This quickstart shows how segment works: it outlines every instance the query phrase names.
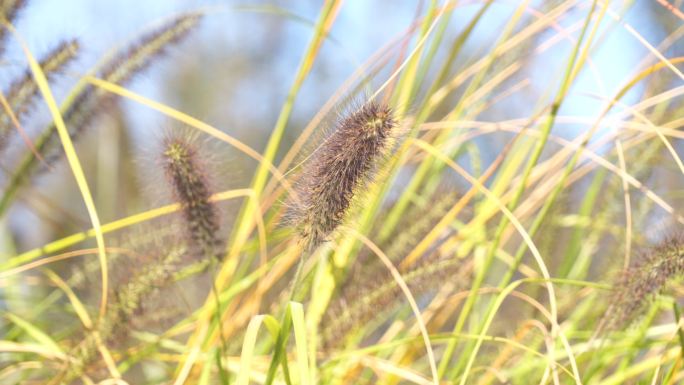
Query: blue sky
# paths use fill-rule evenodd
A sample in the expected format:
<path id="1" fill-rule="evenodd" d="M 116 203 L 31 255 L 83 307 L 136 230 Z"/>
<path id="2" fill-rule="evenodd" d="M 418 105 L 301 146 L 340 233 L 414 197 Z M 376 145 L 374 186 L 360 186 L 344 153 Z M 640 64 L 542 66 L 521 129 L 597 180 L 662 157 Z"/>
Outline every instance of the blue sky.
<path id="1" fill-rule="evenodd" d="M 78 36 L 85 48 L 80 61 L 86 66 L 92 64 L 103 52 L 155 21 L 175 12 L 209 6 L 212 10 L 201 31 L 192 38 L 192 44 L 214 45 L 216 50 L 225 52 L 226 56 L 246 50 L 258 50 L 259 35 L 264 33 L 263 23 L 280 16 L 259 13 L 237 12 L 233 8 L 244 2 L 185 0 L 129 0 L 107 1 L 77 0 L 33 0 L 18 23 L 18 27 L 35 53 L 43 52 L 54 46 L 59 38 Z M 324 95 L 315 99 L 327 98 L 355 68 L 355 61 L 362 61 L 409 25 L 415 12 L 415 1 L 393 1 L 391 10 L 384 9 L 387 3 L 358 0 L 346 1 L 332 32 L 343 50 L 328 42 L 318 63 L 326 72 L 326 81 L 306 85 L 302 97 L 316 93 Z M 592 57 L 609 95 L 622 83 L 647 52 L 620 26 L 607 17 L 601 29 L 610 31 L 600 48 Z M 286 34 L 285 44 L 269 64 L 270 68 L 282 81 L 270 90 L 277 96 L 283 97 L 292 80 L 294 72 L 308 41 L 311 26 L 287 19 L 281 31 Z M 573 97 L 567 100 L 564 112 L 583 115 L 595 114 L 600 103 L 585 94 L 600 92 L 599 88 L 591 73 L 587 71 L 581 75 L 573 90 Z M 496 2 L 474 34 L 482 41 L 468 41 L 469 48 L 478 49 L 477 45 L 495 38 L 503 24 L 513 11 L 515 2 Z M 569 52 L 569 43 L 565 43 L 534 60 L 533 81 L 542 87 L 556 77 Z M 645 38 L 655 44 L 662 34 L 647 9 L 653 5 L 638 1 L 627 14 L 626 21 L 643 33 Z M 164 75 L 152 70 L 132 86 L 151 97 L 162 97 L 159 87 Z M 318 2 L 275 2 L 276 6 L 281 6 L 311 21 L 315 20 L 318 10 Z M 246 85 L 239 103 L 258 103 L 255 99 L 267 92 L 255 83 Z M 457 28 L 465 23 L 479 7 L 477 3 L 460 7 L 452 24 Z M 589 5 L 587 1 L 562 22 L 567 26 L 583 17 Z M 20 63 L 23 59 L 18 51 L 12 50 L 9 58 L 10 62 Z M 303 110 L 309 114 L 315 112 L 319 105 L 314 104 Z M 612 7 L 619 12 L 622 3 L 613 1 Z M 257 1 L 247 3 L 254 5 L 274 3 Z"/>

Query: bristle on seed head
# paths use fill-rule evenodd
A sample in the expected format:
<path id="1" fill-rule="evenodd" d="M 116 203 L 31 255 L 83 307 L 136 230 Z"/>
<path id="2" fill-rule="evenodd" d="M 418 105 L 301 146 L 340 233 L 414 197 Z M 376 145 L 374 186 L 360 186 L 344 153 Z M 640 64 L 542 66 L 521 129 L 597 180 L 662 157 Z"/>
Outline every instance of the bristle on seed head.
<path id="1" fill-rule="evenodd" d="M 321 243 L 341 224 L 354 196 L 360 187 L 371 179 L 372 172 L 380 158 L 388 149 L 393 129 L 396 125 L 391 108 L 387 105 L 369 101 L 345 117 L 341 118 L 336 125 L 335 130 L 320 147 L 304 169 L 302 180 L 298 185 L 299 195 L 302 201 L 295 204 L 293 220 L 306 247 L 311 250 Z"/>
<path id="2" fill-rule="evenodd" d="M 613 294 L 611 301 L 611 306 L 604 320 L 607 330 L 615 330 L 623 327 L 631 323 L 644 313 L 653 300 L 667 285 L 671 281 L 684 274 L 684 239 L 680 234 L 669 238 L 658 245 L 644 251 L 636 264 L 622 271 L 614 285 Z"/>
<path id="3" fill-rule="evenodd" d="M 214 203 L 210 201 L 211 193 L 206 178 L 201 166 L 196 149 L 186 140 L 181 138 L 170 138 L 165 141 L 163 156 L 165 172 L 172 186 L 175 197 L 182 206 L 183 216 L 189 238 L 195 252 L 207 257 L 217 257 L 218 247 L 220 243 L 218 236 L 219 227 L 219 217 Z"/>
<path id="4" fill-rule="evenodd" d="M 14 116 L 6 113 L 0 115 L 0 151 L 4 150 L 8 142 L 10 134 L 13 132 L 15 123 L 13 119 L 15 117 L 20 121 L 28 112 L 34 100 L 39 93 L 39 88 L 33 78 L 31 71 L 27 69 L 24 75 L 16 80 L 11 84 L 7 93 L 7 102 Z M 47 54 L 40 62 L 41 69 L 50 81 L 71 61 L 75 58 L 78 51 L 79 43 L 75 40 L 63 42 Z"/>

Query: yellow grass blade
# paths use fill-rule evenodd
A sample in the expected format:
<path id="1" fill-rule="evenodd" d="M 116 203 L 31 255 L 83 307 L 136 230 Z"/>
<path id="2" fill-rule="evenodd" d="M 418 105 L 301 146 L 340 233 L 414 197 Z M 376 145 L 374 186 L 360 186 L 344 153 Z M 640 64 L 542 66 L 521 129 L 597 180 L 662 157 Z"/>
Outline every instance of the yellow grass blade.
<path id="1" fill-rule="evenodd" d="M 308 385 L 311 383 L 307 349 L 308 344 L 307 343 L 306 326 L 303 307 L 301 303 L 290 302 L 289 306 L 292 317 L 292 324 L 294 332 L 297 357 L 297 368 L 299 373 L 300 385 Z"/>
<path id="2" fill-rule="evenodd" d="M 273 174 L 288 192 L 296 196 L 296 192 L 291 187 L 281 172 L 267 159 L 250 147 L 222 131 L 191 116 L 166 105 L 145 97 L 117 84 L 106 81 L 92 76 L 88 75 L 83 78 L 86 82 L 110 92 L 142 104 L 180 122 L 204 132 L 231 145 L 257 161 Z"/>
<path id="3" fill-rule="evenodd" d="M 500 199 L 478 181 L 466 172 L 452 160 L 432 145 L 419 139 L 411 139 L 413 143 L 425 151 L 446 164 L 455 171 L 465 178 L 476 187 L 489 199 L 495 202 L 499 208 L 517 230 L 532 253 L 539 267 L 543 277 L 547 280 L 547 288 L 549 299 L 552 327 L 552 337 L 560 336 L 565 343 L 566 338 L 559 329 L 556 297 L 554 287 L 550 280 L 550 275 L 545 263 L 534 243 L 526 230 L 510 210 L 502 203 Z M 580 378 L 579 372 L 574 355 L 566 344 L 566 349 L 572 365 L 573 372 L 577 378 Z M 475 355 L 473 353 L 466 369 L 466 373 L 462 376 L 461 384 L 465 384 L 468 372 L 474 360 Z"/>
<path id="4" fill-rule="evenodd" d="M 59 346 L 50 336 L 28 321 L 14 314 L 7 313 L 3 315 L 10 321 L 26 332 L 29 336 L 56 355 L 63 354 L 63 351 Z"/>
<path id="5" fill-rule="evenodd" d="M 86 231 L 75 234 L 47 244 L 42 247 L 30 250 L 11 259 L 0 267 L 0 271 L 4 271 L 2 276 L 8 275 L 5 270 L 13 268 L 29 262 L 43 255 L 54 253 L 79 243 L 96 235 L 94 228 Z M 180 208 L 180 204 L 171 204 L 127 217 L 102 225 L 101 230 L 103 234 L 109 233 L 115 231 L 168 214 L 178 211 Z M 235 190 L 229 190 L 214 194 L 210 199 L 213 202 L 233 199 L 239 197 L 248 197 L 253 195 L 250 189 L 239 189 Z"/>
<path id="6" fill-rule="evenodd" d="M 68 131 L 56 102 L 53 96 L 45 75 L 42 70 L 39 64 L 32 55 L 24 41 L 11 24 L 6 23 L 6 27 L 13 33 L 20 45 L 29 63 L 30 68 L 35 81 L 50 111 L 66 154 L 69 165 L 73 173 L 80 191 L 94 229 L 98 250 L 98 254 L 101 266 L 102 292 L 100 306 L 99 317 L 102 318 L 106 311 L 108 289 L 108 270 L 104 239 L 99 219 L 91 193 L 81 165 L 75 150 Z"/>
<path id="7" fill-rule="evenodd" d="M 64 360 L 68 357 L 64 354 L 57 353 L 47 348 L 43 345 L 34 343 L 21 343 L 10 341 L 0 340 L 0 352 L 9 352 L 30 353 L 39 355 L 43 357 L 48 360 Z"/>
<path id="8" fill-rule="evenodd" d="M 81 321 L 86 330 L 92 329 L 94 325 L 84 305 L 70 287 L 56 274 L 50 270 L 46 270 L 45 273 L 52 282 L 60 289 L 65 293 L 71 304 L 75 312 Z"/>
<path id="9" fill-rule="evenodd" d="M 422 318 L 420 310 L 408 286 L 398 270 L 394 266 L 391 261 L 380 248 L 364 235 L 351 228 L 344 229 L 365 244 L 365 246 L 372 250 L 388 269 L 392 275 L 396 283 L 398 284 L 406 298 L 414 314 L 418 326 L 422 335 L 426 349 L 432 377 L 432 384 L 439 385 L 439 378 L 435 359 L 427 328 Z"/>
<path id="10" fill-rule="evenodd" d="M 236 381 L 236 385 L 249 385 L 249 380 L 252 363 L 254 356 L 254 351 L 257 341 L 258 332 L 264 319 L 264 315 L 258 315 L 253 318 L 248 325 L 244 340 L 240 360 L 240 366 Z"/>

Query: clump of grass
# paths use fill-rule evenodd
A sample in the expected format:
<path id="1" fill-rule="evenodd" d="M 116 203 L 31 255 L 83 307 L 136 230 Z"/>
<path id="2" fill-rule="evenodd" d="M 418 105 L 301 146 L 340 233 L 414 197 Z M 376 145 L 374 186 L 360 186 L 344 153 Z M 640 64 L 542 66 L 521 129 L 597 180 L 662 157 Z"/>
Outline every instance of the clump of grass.
<path id="1" fill-rule="evenodd" d="M 169 238 L 173 235 L 161 237 L 152 231 L 147 234 L 146 242 L 138 242 L 137 248 L 130 258 L 137 259 L 128 261 L 120 259 L 116 259 L 116 264 L 126 264 L 127 274 L 123 275 L 121 282 L 115 285 L 105 317 L 98 322 L 95 329 L 87 332 L 87 336 L 72 352 L 73 360 L 62 374 L 61 383 L 70 383 L 88 372 L 91 366 L 95 367 L 100 354 L 97 347 L 98 342 L 111 346 L 121 346 L 127 339 L 131 331 L 131 322 L 140 317 L 144 301 L 158 290 L 170 284 L 173 280 L 173 274 L 178 270 L 186 252 L 186 246 L 181 240 Z"/>
<path id="2" fill-rule="evenodd" d="M 353 384 L 444 383 L 570 384 L 677 383 L 682 381 L 681 346 L 674 343 L 672 325 L 645 325 L 640 334 L 626 333 L 598 344 L 586 341 L 609 316 L 614 328 L 632 322 L 652 302 L 684 269 L 678 238 L 646 251 L 642 259 L 618 278 L 613 296 L 601 295 L 603 267 L 596 263 L 607 248 L 625 247 L 626 254 L 643 240 L 643 230 L 656 204 L 681 223 L 681 197 L 672 190 L 671 157 L 684 169 L 675 151 L 681 104 L 669 81 L 683 61 L 669 48 L 682 41 L 676 24 L 662 43 L 645 34 L 649 53 L 663 53 L 636 66 L 616 96 L 607 82 L 598 95 L 608 106 L 599 116 L 576 115 L 573 100 L 582 93 L 575 84 L 610 31 L 630 25 L 628 19 L 605 25 L 611 7 L 598 1 L 579 9 L 575 2 L 540 2 L 533 12 L 522 2 L 513 13 L 486 17 L 491 1 L 468 4 L 478 12 L 455 23 L 456 2 L 423 2 L 403 36 L 363 64 L 316 116 L 279 165 L 277 155 L 285 150 L 286 128 L 300 124 L 292 113 L 303 83 L 313 72 L 343 2 L 326 1 L 265 151 L 261 154 L 225 135 L 216 135 L 260 162 L 250 190 L 237 183 L 216 199 L 249 199 L 233 219 L 218 215 L 200 150 L 185 138 L 167 140 L 159 158 L 177 204 L 124 214 L 142 198 L 134 189 L 120 189 L 132 173 L 102 173 L 110 163 L 122 170 L 132 141 L 110 141 L 106 131 L 98 144 L 104 150 L 96 165 L 84 164 L 104 218 L 117 217 L 100 228 L 107 235 L 152 220 L 160 222 L 122 243 L 108 239 L 108 310 L 94 323 L 84 317 L 98 296 L 100 262 L 89 257 L 78 275 L 57 267 L 67 278 L 57 291 L 44 280 L 17 274 L 93 252 L 71 248 L 94 234 L 86 231 L 23 251 L 41 231 L 27 241 L 7 222 L 19 255 L 0 258 L 0 287 L 10 329 L 1 343 L 0 383 L 117 382 L 117 370 L 129 384 L 184 383 Z M 397 122 L 387 104 L 370 101 L 349 111 L 305 164 L 289 214 L 279 202 L 291 183 L 278 173 L 291 168 L 290 161 L 330 107 L 363 88 L 378 84 L 390 106 L 412 106 L 395 112 L 412 136 L 388 162 L 381 158 L 392 151 Z M 126 84 L 198 23 L 194 13 L 187 13 L 125 47 L 89 73 L 113 83 Z M 167 307 L 154 294 L 174 281 L 204 273 L 213 264 L 223 243 L 218 227 L 225 221 L 235 230 L 227 247 L 233 257 L 220 270 L 204 302 L 184 302 L 193 313 L 174 318 L 175 326 L 146 329 L 185 299 L 170 295 Z M 75 140 L 114 99 L 84 77 L 63 102 L 62 112 Z M 38 203 L 33 195 L 22 208 L 35 209 L 35 222 L 77 223 L 78 215 L 62 215 L 73 206 L 56 194 Z M 0 202 L 0 213 L 11 207 L 18 184 L 37 170 L 32 153 L 25 163 L 3 168 L 12 174 Z M 296 259 L 334 236 L 336 244 L 306 263 L 308 277 L 298 282 L 304 259 L 300 258 L 291 293 L 284 289 Z M 34 142 L 42 155 L 57 159 L 53 126 Z M 174 107 L 156 109 L 203 131 L 217 133 Z M 1 17 L 14 18 L 23 1 L 0 1 Z M 202 296 L 207 295 L 206 275 L 184 288 Z M 334 234 L 342 225 L 370 239 L 378 247 L 362 246 L 352 232 Z M 539 62 L 561 78 L 549 82 L 536 74 Z M 298 232 L 277 228 L 281 218 L 290 214 Z M 457 199 L 437 190 L 454 182 L 462 192 Z M 485 21 L 495 38 L 472 36 Z M 565 123 L 587 131 L 570 141 Z M 558 60 L 557 44 L 571 49 L 568 61 Z M 379 249 L 395 268 L 375 261 Z M 417 320 L 426 350 L 414 339 Z M 279 84 L 268 83 L 268 92 L 280 93 Z M 638 104 L 627 97 L 639 86 Z M 86 330 L 81 332 L 74 311 L 84 320 Z M 281 322 L 263 312 L 274 314 L 285 309 Z M 603 66 L 590 66 L 599 81 Z M 533 243 L 547 237 L 553 248 Z M 375 168 L 386 174 L 373 181 Z M 223 75 L 244 78 L 242 71 Z M 17 102 L 11 108 L 24 116 Z M 606 147 L 615 140 L 615 153 Z M 424 357 L 431 366 L 428 378 Z"/>
<path id="3" fill-rule="evenodd" d="M 322 323 L 324 327 L 321 333 L 322 342 L 326 349 L 333 349 L 343 344 L 349 335 L 367 326 L 371 321 L 380 319 L 401 304 L 403 299 L 400 288 L 389 273 L 378 273 L 373 277 L 369 277 L 363 282 L 356 281 L 340 294 L 330 306 Z M 403 273 L 402 277 L 409 287 L 414 296 L 420 296 L 448 282 L 453 283 L 456 288 L 466 288 L 471 281 L 470 277 L 472 265 L 469 260 L 443 256 L 439 258 L 436 254 L 432 256 L 424 258 L 412 268 Z"/>
<path id="4" fill-rule="evenodd" d="M 372 171 L 380 157 L 388 148 L 393 129 L 396 125 L 391 108 L 384 104 L 368 101 L 337 123 L 335 130 L 317 150 L 303 172 L 302 180 L 298 186 L 300 201 L 295 202 L 293 221 L 307 249 L 313 249 L 321 243 L 341 224 L 354 196 L 362 186 L 370 180 Z"/>
<path id="5" fill-rule="evenodd" d="M 663 291 L 668 283 L 684 274 L 684 239 L 680 236 L 673 236 L 656 246 L 644 252 L 641 258 L 632 266 L 621 272 L 614 286 L 610 309 L 607 313 L 606 328 L 610 331 L 629 324 L 643 314 L 657 294 Z"/>
<path id="6" fill-rule="evenodd" d="M 163 153 L 164 169 L 177 201 L 182 205 L 182 211 L 189 240 L 196 252 L 205 257 L 218 258 L 218 253 L 221 242 L 218 235 L 220 225 L 216 206 L 210 199 L 211 194 L 206 174 L 196 149 L 186 138 L 174 137 L 166 140 Z"/>
<path id="7" fill-rule="evenodd" d="M 141 260 L 125 266 L 123 279 L 116 285 L 105 317 L 97 326 L 77 347 L 72 354 L 76 358 L 63 373 L 63 383 L 69 383 L 87 373 L 88 367 L 94 364 L 101 353 L 98 349 L 98 341 L 107 344 L 118 345 L 128 337 L 131 323 L 142 318 L 142 307 L 145 300 L 156 291 L 174 281 L 175 275 L 183 265 L 184 256 L 218 258 L 218 247 L 221 243 L 218 237 L 219 219 L 215 204 L 210 201 L 211 193 L 196 147 L 185 137 L 170 137 L 165 140 L 162 165 L 173 191 L 175 197 L 182 207 L 183 227 L 166 225 L 167 229 L 150 229 L 146 236 L 134 236 L 127 243 Z M 123 261 L 117 258 L 115 263 L 120 265 Z"/>
<path id="8" fill-rule="evenodd" d="M 31 73 L 28 69 L 21 78 L 17 79 L 10 85 L 9 90 L 6 95 L 7 103 L 13 114 L 19 121 L 28 113 L 33 101 L 38 93 L 38 88 L 32 77 Z M 41 60 L 40 64 L 43 71 L 48 77 L 49 81 L 53 78 L 71 61 L 76 57 L 79 47 L 77 40 L 62 42 L 62 43 L 48 53 L 45 58 Z M 6 147 L 14 123 L 10 114 L 3 112 L 0 116 L 0 152 Z"/>

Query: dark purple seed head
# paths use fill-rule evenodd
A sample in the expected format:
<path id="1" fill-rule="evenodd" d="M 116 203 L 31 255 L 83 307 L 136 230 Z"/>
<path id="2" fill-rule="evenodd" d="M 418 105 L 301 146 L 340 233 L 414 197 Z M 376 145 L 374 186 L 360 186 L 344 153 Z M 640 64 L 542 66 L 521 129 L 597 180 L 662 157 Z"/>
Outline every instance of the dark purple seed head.
<path id="1" fill-rule="evenodd" d="M 211 194 L 204 171 L 203 171 L 195 148 L 184 139 L 173 138 L 166 141 L 163 156 L 165 172 L 172 186 L 175 197 L 182 206 L 184 220 L 187 232 L 192 245 L 191 249 L 205 257 L 217 257 L 219 242 L 218 234 L 220 226 L 218 213 L 214 203 L 210 201 Z"/>
<path id="2" fill-rule="evenodd" d="M 311 249 L 323 242 L 341 224 L 353 198 L 360 188 L 371 179 L 372 172 L 381 156 L 386 152 L 393 129 L 396 125 L 391 109 L 386 105 L 370 101 L 337 122 L 336 128 L 314 155 L 304 171 L 302 181 L 298 184 L 300 199 L 294 214 L 294 221 L 307 248 Z"/>

